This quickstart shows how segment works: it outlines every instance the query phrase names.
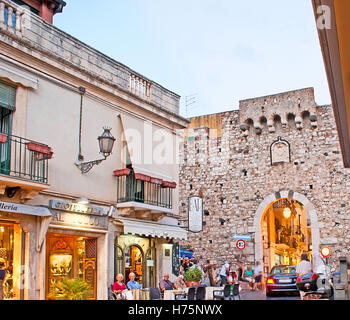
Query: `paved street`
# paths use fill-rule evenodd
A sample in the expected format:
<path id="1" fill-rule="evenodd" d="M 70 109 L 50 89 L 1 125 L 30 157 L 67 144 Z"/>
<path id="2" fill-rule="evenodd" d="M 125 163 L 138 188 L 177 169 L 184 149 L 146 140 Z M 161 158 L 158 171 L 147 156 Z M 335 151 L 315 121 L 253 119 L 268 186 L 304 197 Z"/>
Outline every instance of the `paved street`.
<path id="1" fill-rule="evenodd" d="M 242 290 L 241 295 L 241 300 L 300 300 L 300 296 L 298 295 L 294 295 L 290 294 L 282 295 L 271 297 L 266 297 L 265 291 L 261 291 L 261 290 L 258 291 Z"/>

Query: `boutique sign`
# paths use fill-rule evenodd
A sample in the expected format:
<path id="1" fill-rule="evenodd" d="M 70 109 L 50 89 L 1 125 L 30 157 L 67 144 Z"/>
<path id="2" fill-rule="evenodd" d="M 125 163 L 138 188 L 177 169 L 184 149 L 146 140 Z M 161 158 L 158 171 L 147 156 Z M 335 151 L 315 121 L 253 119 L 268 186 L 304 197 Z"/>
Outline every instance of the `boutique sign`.
<path id="1" fill-rule="evenodd" d="M 49 207 L 52 209 L 68 212 L 74 213 L 85 214 L 89 214 L 102 216 L 105 215 L 104 212 L 104 208 L 95 206 L 82 204 L 78 203 L 72 203 L 60 200 L 50 200 L 49 203 Z"/>

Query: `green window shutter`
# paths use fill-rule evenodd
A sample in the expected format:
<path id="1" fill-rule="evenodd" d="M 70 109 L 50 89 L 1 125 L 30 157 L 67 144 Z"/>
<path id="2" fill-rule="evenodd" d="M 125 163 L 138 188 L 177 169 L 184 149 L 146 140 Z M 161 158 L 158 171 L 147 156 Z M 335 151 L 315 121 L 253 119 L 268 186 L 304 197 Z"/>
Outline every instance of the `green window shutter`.
<path id="1" fill-rule="evenodd" d="M 15 100 L 16 88 L 12 86 L 6 84 L 2 82 L 0 82 L 0 107 L 6 108 L 13 111 L 15 110 Z"/>

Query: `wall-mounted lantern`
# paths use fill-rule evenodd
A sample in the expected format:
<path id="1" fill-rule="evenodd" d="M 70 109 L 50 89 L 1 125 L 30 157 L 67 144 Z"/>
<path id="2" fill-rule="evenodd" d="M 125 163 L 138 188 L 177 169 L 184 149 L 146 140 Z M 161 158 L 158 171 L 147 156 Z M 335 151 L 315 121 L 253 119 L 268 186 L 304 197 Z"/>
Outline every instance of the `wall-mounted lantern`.
<path id="1" fill-rule="evenodd" d="M 106 127 L 102 128 L 104 129 L 103 133 L 96 139 L 98 139 L 100 152 L 104 157 L 105 158 L 86 162 L 82 162 L 78 160 L 75 164 L 80 169 L 82 173 L 86 173 L 91 170 L 92 167 L 99 164 L 107 158 L 112 152 L 115 140 L 116 140 L 111 133 L 111 128 Z"/>

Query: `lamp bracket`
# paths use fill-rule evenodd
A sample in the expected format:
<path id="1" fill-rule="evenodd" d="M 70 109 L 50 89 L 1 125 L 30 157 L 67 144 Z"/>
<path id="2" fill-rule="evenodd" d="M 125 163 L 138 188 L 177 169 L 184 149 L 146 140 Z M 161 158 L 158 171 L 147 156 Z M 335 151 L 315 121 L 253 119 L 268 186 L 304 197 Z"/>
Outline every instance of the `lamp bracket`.
<path id="1" fill-rule="evenodd" d="M 75 162 L 75 165 L 80 169 L 82 174 L 89 172 L 92 168 L 94 166 L 99 164 L 103 161 L 106 160 L 107 156 L 104 156 L 104 158 L 86 162 L 81 162 L 79 161 Z"/>

